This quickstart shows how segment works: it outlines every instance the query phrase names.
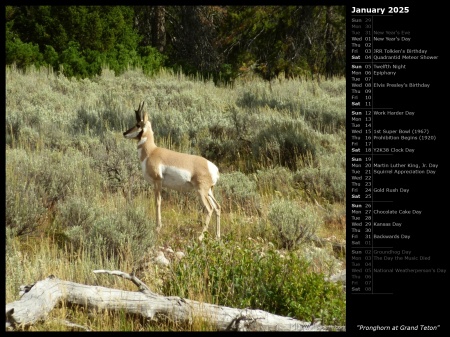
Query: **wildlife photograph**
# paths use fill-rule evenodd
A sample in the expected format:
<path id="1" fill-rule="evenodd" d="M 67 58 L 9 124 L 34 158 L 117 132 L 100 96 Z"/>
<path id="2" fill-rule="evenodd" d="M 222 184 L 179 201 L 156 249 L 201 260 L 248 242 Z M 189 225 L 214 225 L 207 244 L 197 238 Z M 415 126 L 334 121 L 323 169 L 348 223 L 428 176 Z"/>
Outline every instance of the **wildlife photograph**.
<path id="1" fill-rule="evenodd" d="M 5 269 L 6 331 L 346 331 L 346 6 L 5 6 L 5 28 L 5 110 Z"/>

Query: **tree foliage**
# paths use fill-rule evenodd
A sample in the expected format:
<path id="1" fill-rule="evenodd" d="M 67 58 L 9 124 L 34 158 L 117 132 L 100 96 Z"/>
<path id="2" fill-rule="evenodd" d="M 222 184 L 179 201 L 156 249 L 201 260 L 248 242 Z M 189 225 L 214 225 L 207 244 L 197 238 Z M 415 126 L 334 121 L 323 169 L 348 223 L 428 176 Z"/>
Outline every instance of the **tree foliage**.
<path id="1" fill-rule="evenodd" d="M 189 72 L 212 73 L 218 73 L 223 60 L 223 55 L 217 43 L 219 30 L 223 19 L 224 12 L 220 6 L 178 6 L 173 8 L 169 13 L 170 17 L 170 27 L 169 31 L 171 44 L 170 54 L 172 62 L 176 65 L 181 66 Z"/>
<path id="2" fill-rule="evenodd" d="M 129 65 L 143 67 L 145 72 L 153 72 L 163 66 L 181 69 L 187 73 L 199 73 L 206 77 L 212 76 L 215 81 L 222 80 L 229 81 L 250 71 L 270 80 L 282 74 L 287 78 L 299 76 L 322 74 L 328 77 L 345 75 L 345 8 L 341 6 L 6 6 L 6 64 L 14 63 L 19 67 L 50 65 L 56 69 L 60 68 L 68 76 L 87 77 L 99 74 L 103 66 L 107 65 L 117 73 L 122 73 Z"/>
<path id="3" fill-rule="evenodd" d="M 117 73 L 121 73 L 130 65 L 143 67 L 145 72 L 152 72 L 158 69 L 164 62 L 164 56 L 150 46 L 139 48 L 141 37 L 133 27 L 134 11 L 132 7 L 122 6 L 8 6 L 10 15 L 7 19 L 7 31 L 6 44 L 7 64 L 15 63 L 20 67 L 25 67 L 33 64 L 37 66 L 45 64 L 53 66 L 57 71 L 60 66 L 65 76 L 89 77 L 100 73 L 103 66 L 107 65 Z"/>
<path id="4" fill-rule="evenodd" d="M 327 69 L 333 75 L 343 75 L 345 70 L 345 62 L 337 63 L 336 59 L 345 60 L 345 10 L 341 7 L 305 6 L 264 6 L 258 7 L 237 6 L 229 8 L 228 22 L 223 31 L 225 52 L 233 64 L 237 64 L 244 72 L 248 67 L 252 67 L 267 80 L 276 77 L 281 73 L 288 78 L 308 73 L 316 73 L 327 74 Z"/>

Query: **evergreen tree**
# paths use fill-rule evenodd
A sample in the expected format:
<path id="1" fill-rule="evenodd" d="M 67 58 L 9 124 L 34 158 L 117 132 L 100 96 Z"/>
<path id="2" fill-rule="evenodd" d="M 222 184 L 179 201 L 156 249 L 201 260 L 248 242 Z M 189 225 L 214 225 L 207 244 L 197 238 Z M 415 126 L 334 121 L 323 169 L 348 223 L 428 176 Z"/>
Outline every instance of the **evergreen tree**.
<path id="1" fill-rule="evenodd" d="M 57 70 L 62 66 L 66 75 L 83 77 L 99 74 L 105 64 L 119 74 L 130 66 L 143 67 L 144 71 L 150 73 L 163 66 L 180 68 L 187 73 L 199 73 L 207 77 L 212 76 L 215 81 L 221 80 L 230 81 L 246 71 L 253 71 L 268 81 L 283 74 L 287 78 L 298 76 L 314 76 L 321 74 L 328 77 L 345 75 L 345 6 L 115 6 L 6 6 L 6 64 L 15 64 L 20 67 L 50 65 Z"/>

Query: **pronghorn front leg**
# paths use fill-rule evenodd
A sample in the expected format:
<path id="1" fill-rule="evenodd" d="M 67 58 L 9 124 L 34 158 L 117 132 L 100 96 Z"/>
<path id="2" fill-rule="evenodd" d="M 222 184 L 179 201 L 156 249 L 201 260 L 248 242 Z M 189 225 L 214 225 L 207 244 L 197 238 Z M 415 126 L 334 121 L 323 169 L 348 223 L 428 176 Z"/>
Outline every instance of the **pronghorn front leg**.
<path id="1" fill-rule="evenodd" d="M 162 181 L 161 179 L 157 179 L 155 180 L 154 181 L 154 186 L 155 202 L 156 216 L 157 232 L 158 230 L 159 232 L 162 227 L 161 216 L 161 195 L 162 185 Z"/>

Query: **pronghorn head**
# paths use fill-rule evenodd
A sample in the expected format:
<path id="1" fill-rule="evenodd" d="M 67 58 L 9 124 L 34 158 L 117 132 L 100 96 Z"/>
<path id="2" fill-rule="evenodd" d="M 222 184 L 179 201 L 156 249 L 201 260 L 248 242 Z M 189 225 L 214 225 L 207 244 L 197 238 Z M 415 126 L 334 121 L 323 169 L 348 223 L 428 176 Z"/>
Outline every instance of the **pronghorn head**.
<path id="1" fill-rule="evenodd" d="M 151 131 L 151 125 L 148 120 L 148 116 L 146 112 L 143 112 L 144 102 L 144 101 L 140 104 L 139 105 L 138 110 L 135 110 L 136 118 L 136 125 L 131 128 L 123 133 L 124 137 L 130 139 L 135 139 L 140 140 L 143 134 L 146 127 L 150 129 Z"/>

